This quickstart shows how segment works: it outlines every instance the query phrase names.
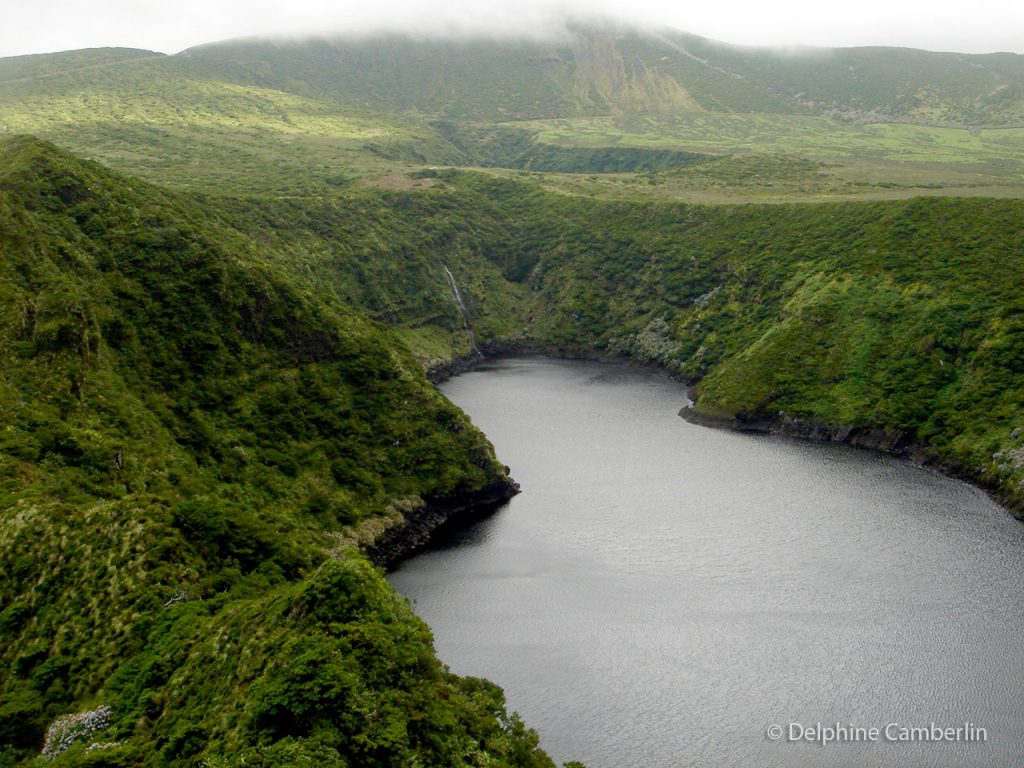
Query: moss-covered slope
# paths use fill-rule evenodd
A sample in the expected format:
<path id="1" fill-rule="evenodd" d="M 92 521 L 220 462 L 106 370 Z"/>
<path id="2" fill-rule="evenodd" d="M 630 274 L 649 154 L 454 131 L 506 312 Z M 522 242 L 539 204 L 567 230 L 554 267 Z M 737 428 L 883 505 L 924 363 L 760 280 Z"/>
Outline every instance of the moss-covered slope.
<path id="1" fill-rule="evenodd" d="M 431 340 L 436 354 L 469 351 L 436 264 L 451 257 L 483 339 L 506 347 L 523 341 L 557 349 L 611 352 L 658 362 L 700 382 L 698 408 L 705 414 L 769 427 L 785 421 L 884 431 L 904 448 L 925 448 L 932 458 L 997 490 L 1015 508 L 1022 503 L 1024 373 L 1018 355 L 1024 291 L 1024 203 L 1005 200 L 923 198 L 901 202 L 760 206 L 696 206 L 650 203 L 612 203 L 544 193 L 532 185 L 450 170 L 436 174 L 432 190 L 287 204 L 254 201 L 243 211 L 222 200 L 222 217 L 241 233 L 253 229 L 257 209 L 275 223 L 281 252 L 297 254 L 279 263 L 302 264 L 309 283 L 327 291 L 371 270 L 397 270 L 391 278 L 371 280 L 375 292 L 348 291 L 344 296 L 380 319 L 398 325 L 423 358 Z M 329 259 L 301 260 L 300 254 L 332 253 Z M 362 245 L 346 250 L 331 232 L 343 232 L 346 243 Z M 306 220 L 296 215 L 299 210 L 317 211 Z"/>
<path id="2" fill-rule="evenodd" d="M 887 431 L 904 448 L 926 448 L 931 457 L 992 488 L 1016 509 L 1024 509 L 1024 359 L 1019 351 L 1024 340 L 1024 205 L 1015 201 L 922 199 L 896 203 L 824 205 L 707 207 L 552 202 L 537 227 L 551 237 L 527 264 L 534 296 L 533 333 L 546 342 L 568 348 L 589 347 L 655 361 L 698 381 L 698 411 L 768 428 L 792 420 Z"/>
<path id="3" fill-rule="evenodd" d="M 471 493 L 508 481 L 485 439 L 424 380 L 421 368 L 389 332 L 330 296 L 315 297 L 253 256 L 254 246 L 194 203 L 116 176 L 30 138 L 0 145 L 0 568 L 6 576 L 0 584 L 0 763 L 38 755 L 47 724 L 59 715 L 110 706 L 110 727 L 73 745 L 49 764 L 130 765 L 198 764 L 297 765 L 549 765 L 530 733 L 504 712 L 500 689 L 449 675 L 433 655 L 429 631 L 351 545 L 360 522 L 414 508 L 423 501 Z M 85 752 L 93 739 L 118 746 Z"/>

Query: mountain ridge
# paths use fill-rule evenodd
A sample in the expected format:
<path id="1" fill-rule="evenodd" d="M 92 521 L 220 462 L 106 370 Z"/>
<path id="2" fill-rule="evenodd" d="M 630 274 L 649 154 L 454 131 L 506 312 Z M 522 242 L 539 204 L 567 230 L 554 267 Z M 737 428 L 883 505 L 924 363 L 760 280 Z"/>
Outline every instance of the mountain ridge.
<path id="1" fill-rule="evenodd" d="M 618 57 L 630 63 L 632 70 L 655 71 L 689 96 L 686 107 L 737 112 L 765 111 L 858 114 L 927 120 L 938 117 L 947 124 L 991 124 L 993 119 L 1021 124 L 1020 87 L 1024 80 L 1024 56 L 1013 54 L 957 54 L 888 47 L 803 48 L 798 55 L 780 49 L 731 46 L 685 33 L 667 30 L 652 32 L 628 28 L 574 27 L 567 42 L 525 42 L 462 40 L 419 40 L 396 35 L 300 42 L 228 41 L 188 49 L 177 56 L 252 67 L 267 61 L 275 61 L 274 71 L 286 71 L 287 60 L 278 53 L 299 49 L 328 49 L 337 55 L 338 73 L 349 90 L 378 107 L 383 103 L 347 74 L 347 66 L 355 66 L 364 74 L 394 68 L 415 79 L 418 71 L 437 73 L 456 67 L 446 84 L 457 89 L 461 80 L 479 91 L 476 74 L 492 66 L 477 51 L 521 57 L 504 60 L 507 69 L 542 64 L 544 82 L 561 77 L 558 65 L 571 55 L 577 70 L 591 62 L 607 68 Z M 550 102 L 551 94 L 534 105 L 542 111 L 529 114 L 505 104 L 500 111 L 483 105 L 445 106 L 447 116 L 505 119 L 545 118 L 573 116 Z M 977 104 L 945 104 L 942 112 L 925 112 L 926 104 L 916 104 L 928 90 L 959 81 Z M 433 107 L 436 115 L 439 101 L 429 98 L 430 87 L 419 85 L 417 95 L 389 94 L 389 106 L 400 109 Z M 992 78 L 1013 89 L 1012 98 L 991 90 L 985 78 Z M 720 92 L 712 98 L 704 81 L 710 76 Z M 734 81 L 731 96 L 716 74 Z M 993 111 L 1008 97 L 1013 103 L 1000 112 Z M 633 105 L 649 109 L 657 101 L 644 100 Z M 838 101 L 821 103 L 825 89 Z"/>
<path id="2" fill-rule="evenodd" d="M 1024 191 L 1020 160 L 1024 135 L 1024 56 L 938 54 L 902 49 L 858 49 L 792 54 L 724 46 L 692 35 L 581 28 L 562 41 L 414 40 L 393 35 L 348 41 L 269 42 L 248 40 L 206 45 L 167 57 L 134 50 L 91 50 L 0 61 L 0 135 L 31 133 L 165 186 L 223 194 L 324 195 L 353 183 L 440 166 L 480 166 L 501 172 L 544 172 L 544 184 L 571 194 L 637 198 L 658 197 L 715 202 L 910 196 L 916 194 L 1020 196 Z M 750 166 L 780 168 L 780 158 L 788 171 L 769 176 L 742 170 Z M 689 169 L 697 155 L 726 161 Z"/>
<path id="3" fill-rule="evenodd" d="M 669 28 L 650 30 L 622 25 L 572 25 L 564 38 L 547 40 L 421 37 L 390 33 L 352 37 L 311 37 L 304 40 L 249 38 L 208 43 L 169 55 L 129 48 L 104 48 L 0 58 L 0 83 L 21 77 L 59 76 L 59 65 L 117 66 L 131 60 L 149 59 L 173 68 L 199 64 L 230 79 L 251 81 L 301 95 L 317 94 L 357 106 L 400 111 L 417 110 L 437 116 L 500 120 L 583 116 L 614 111 L 623 91 L 633 89 L 632 99 L 618 106 L 642 111 L 663 106 L 737 112 L 801 112 L 865 119 L 881 116 L 933 124 L 970 125 L 1023 124 L 1024 55 L 1010 53 L 970 54 L 882 46 L 781 48 L 733 46 Z M 463 94 L 484 91 L 483 85 L 499 90 L 500 98 L 474 104 Z M 395 76 L 411 81 L 409 86 L 398 86 Z"/>

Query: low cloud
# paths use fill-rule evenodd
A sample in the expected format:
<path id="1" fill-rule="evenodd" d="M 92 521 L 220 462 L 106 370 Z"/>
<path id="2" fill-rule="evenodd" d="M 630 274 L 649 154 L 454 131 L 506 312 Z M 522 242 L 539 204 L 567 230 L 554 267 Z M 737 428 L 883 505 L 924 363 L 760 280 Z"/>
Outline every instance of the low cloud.
<path id="1" fill-rule="evenodd" d="M 643 26 L 669 27 L 736 44 L 783 46 L 899 45 L 969 52 L 1003 50 L 1024 51 L 1024 7 L 1016 0 L 979 0 L 969 5 L 949 0 L 869 0 L 838 6 L 804 0 L 777 0 L 771 3 L 730 0 L 716 3 L 683 3 L 660 0 L 458 0 L 376 0 L 372 3 L 324 0 L 173 0 L 92 0 L 39 0 L 9 5 L 0 28 L 0 56 L 99 46 L 121 46 L 147 48 L 170 53 L 203 43 L 241 37 L 363 36 L 383 32 L 399 32 L 418 37 L 552 38 L 562 35 L 572 20 L 611 19 Z"/>

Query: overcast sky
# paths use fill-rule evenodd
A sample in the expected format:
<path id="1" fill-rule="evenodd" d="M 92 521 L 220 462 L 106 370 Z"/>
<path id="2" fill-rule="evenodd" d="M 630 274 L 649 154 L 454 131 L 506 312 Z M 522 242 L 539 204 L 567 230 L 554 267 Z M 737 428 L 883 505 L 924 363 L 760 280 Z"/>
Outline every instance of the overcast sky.
<path id="1" fill-rule="evenodd" d="M 759 45 L 895 45 L 967 52 L 1011 51 L 1024 54 L 1024 0 L 859 0 L 835 3 L 828 0 L 530 0 L 252 0 L 6 0 L 0 27 L 0 56 L 103 46 L 139 47 L 172 53 L 194 45 L 235 37 L 367 32 L 387 28 L 432 35 L 457 33 L 521 36 L 548 32 L 567 16 L 597 15 L 671 27 L 728 42 Z"/>

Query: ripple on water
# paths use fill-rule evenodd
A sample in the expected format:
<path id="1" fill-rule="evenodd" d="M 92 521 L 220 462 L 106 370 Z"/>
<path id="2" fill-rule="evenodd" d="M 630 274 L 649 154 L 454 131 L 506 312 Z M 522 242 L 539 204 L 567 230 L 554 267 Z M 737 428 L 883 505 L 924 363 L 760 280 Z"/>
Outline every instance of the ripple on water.
<path id="1" fill-rule="evenodd" d="M 1024 745 L 1017 701 L 1024 678 L 1024 528 L 975 488 L 889 457 L 848 448 L 706 429 L 677 418 L 685 390 L 665 377 L 632 367 L 531 358 L 498 361 L 448 382 L 443 389 L 488 435 L 524 490 L 502 511 L 399 567 L 389 578 L 433 628 L 440 657 L 458 673 L 485 676 L 506 687 L 510 707 L 521 712 L 556 760 L 580 759 L 591 768 L 667 766 L 977 766 L 1018 768 Z M 771 723 L 818 722 L 866 726 L 974 723 L 989 730 L 986 743 L 936 744 L 847 743 L 825 746 L 769 741 L 764 732 Z"/>

